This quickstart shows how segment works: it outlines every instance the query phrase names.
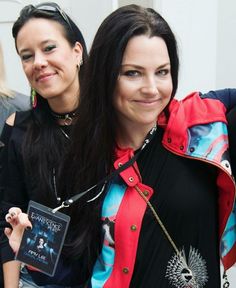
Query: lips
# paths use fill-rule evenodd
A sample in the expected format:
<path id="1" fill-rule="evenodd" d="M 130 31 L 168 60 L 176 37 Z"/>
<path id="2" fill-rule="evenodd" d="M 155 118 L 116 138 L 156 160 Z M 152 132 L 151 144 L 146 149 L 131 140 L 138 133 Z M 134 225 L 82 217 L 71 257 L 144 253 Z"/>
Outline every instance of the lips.
<path id="1" fill-rule="evenodd" d="M 136 100 L 135 102 L 142 104 L 147 104 L 148 105 L 149 104 L 150 105 L 155 103 L 161 100 L 162 99 L 156 99 L 154 100 Z"/>
<path id="2" fill-rule="evenodd" d="M 52 76 L 56 74 L 57 73 L 43 73 L 45 74 L 41 74 L 36 78 L 36 82 L 42 81 L 46 81 L 48 79 Z"/>

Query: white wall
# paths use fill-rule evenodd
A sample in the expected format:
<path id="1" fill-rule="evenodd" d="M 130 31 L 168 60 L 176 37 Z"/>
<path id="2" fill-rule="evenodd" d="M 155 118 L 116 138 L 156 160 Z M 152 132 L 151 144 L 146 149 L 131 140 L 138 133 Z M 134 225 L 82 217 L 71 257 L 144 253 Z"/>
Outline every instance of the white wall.
<path id="1" fill-rule="evenodd" d="M 3 47 L 4 59 L 7 77 L 7 81 L 9 86 L 10 87 L 21 92 L 28 93 L 29 91 L 29 86 L 23 72 L 19 59 L 16 54 L 14 43 L 11 33 L 12 24 L 18 16 L 19 12 L 24 5 L 28 1 L 22 2 L 24 1 L 6 1 L 2 0 L 0 3 L 0 41 Z"/>
<path id="2" fill-rule="evenodd" d="M 175 1 L 169 0 L 158 1 L 158 2 L 155 8 L 160 12 L 169 23 L 177 38 L 179 46 L 180 62 L 180 76 L 179 87 L 177 95 L 181 98 L 191 91 L 196 90 L 205 91 L 216 88 L 216 64 L 217 60 L 216 55 L 217 31 L 217 18 L 218 6 L 216 0 L 197 0 L 199 1 L 190 0 L 186 1 L 182 0 Z M 160 11 L 158 8 L 160 5 Z"/>
<path id="3" fill-rule="evenodd" d="M 235 31 L 236 27 L 236 0 L 228 0 L 226 1 L 219 1 L 218 16 L 217 27 L 218 25 L 218 36 L 216 48 L 216 56 L 217 60 L 216 65 L 216 87 L 228 86 L 229 87 L 235 87 L 236 79 L 235 80 L 236 58 L 235 52 L 236 50 L 236 35 Z"/>
<path id="4" fill-rule="evenodd" d="M 101 23 L 104 18 L 109 14 L 110 14 L 113 9 L 117 8 L 117 1 L 107 0 L 97 1 L 93 0 L 89 0 L 81 1 L 71 0 L 70 3 L 71 5 L 68 11 L 72 18 L 79 26 L 86 40 L 88 48 L 90 48 L 93 38 L 96 32 L 98 27 Z"/>

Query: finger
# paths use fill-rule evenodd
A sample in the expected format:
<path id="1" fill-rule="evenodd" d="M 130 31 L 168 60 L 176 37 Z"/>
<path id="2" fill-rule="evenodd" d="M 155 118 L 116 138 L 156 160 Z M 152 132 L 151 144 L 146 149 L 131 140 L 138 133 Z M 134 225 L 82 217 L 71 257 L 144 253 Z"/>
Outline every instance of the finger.
<path id="1" fill-rule="evenodd" d="M 12 214 L 8 213 L 7 213 L 5 217 L 6 222 L 8 223 L 13 227 L 17 225 L 18 223 L 18 216 L 12 216 Z"/>
<path id="2" fill-rule="evenodd" d="M 10 238 L 12 231 L 13 230 L 9 228 L 5 228 L 4 231 L 4 232 L 8 239 Z"/>
<path id="3" fill-rule="evenodd" d="M 6 214 L 5 218 L 6 222 L 10 223 L 12 219 L 12 217 L 9 212 L 8 214 Z"/>
<path id="4" fill-rule="evenodd" d="M 22 213 L 22 210 L 20 208 L 16 207 L 11 207 L 8 212 L 12 217 L 16 217 L 18 214 Z"/>
<path id="5" fill-rule="evenodd" d="M 20 226 L 21 224 L 24 228 L 28 228 L 32 229 L 32 225 L 30 221 L 29 220 L 28 215 L 25 213 L 21 213 L 18 215 L 18 219 Z"/>

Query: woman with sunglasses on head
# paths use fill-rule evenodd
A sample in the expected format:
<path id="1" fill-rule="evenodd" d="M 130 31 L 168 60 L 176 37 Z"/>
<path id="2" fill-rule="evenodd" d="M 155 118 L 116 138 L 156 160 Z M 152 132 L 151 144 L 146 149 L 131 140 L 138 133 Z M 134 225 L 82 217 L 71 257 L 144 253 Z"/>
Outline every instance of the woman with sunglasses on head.
<path id="1" fill-rule="evenodd" d="M 61 196 L 64 201 L 62 207 L 70 206 L 65 212 L 70 214 L 71 220 L 70 226 L 74 233 L 73 242 L 68 244 L 69 251 L 84 262 L 84 255 L 88 255 L 89 262 L 82 264 L 88 267 L 88 271 L 92 271 L 88 287 L 123 288 L 157 288 L 191 288 L 220 288 L 220 257 L 226 270 L 234 264 L 236 259 L 235 228 L 234 205 L 235 193 L 235 184 L 232 178 L 228 158 L 228 142 L 225 113 L 236 105 L 236 89 L 225 89 L 206 93 L 194 92 L 181 101 L 174 99 L 178 84 L 178 70 L 179 64 L 176 40 L 167 22 L 153 9 L 132 5 L 128 5 L 120 8 L 107 17 L 99 28 L 92 45 L 86 71 L 85 80 L 82 84 L 79 109 L 80 119 L 76 122 L 72 138 L 72 146 L 65 161 L 60 186 Z M 25 214 L 13 207 L 7 215 L 14 231 L 8 234 L 12 249 L 18 250 L 23 226 L 32 226 Z M 78 277 L 83 276 L 78 270 Z"/>
<path id="2" fill-rule="evenodd" d="M 14 24 L 12 31 L 17 52 L 20 56 L 24 72 L 30 84 L 32 92 L 32 109 L 28 112 L 12 114 L 7 120 L 1 139 L 5 146 L 2 153 L 2 159 L 7 159 L 4 164 L 4 173 L 3 177 L 4 199 L 2 203 L 2 212 L 13 206 L 18 206 L 25 212 L 30 199 L 53 208 L 61 202 L 58 192 L 58 176 L 63 158 L 70 143 L 70 134 L 73 124 L 77 120 L 80 89 L 80 84 L 87 59 L 87 53 L 84 39 L 79 29 L 63 10 L 55 3 L 40 3 L 35 6 L 29 5 L 23 8 L 19 17 Z M 5 283 L 5 288 L 12 287 L 18 287 L 19 283 L 18 275 L 19 265 L 16 261 L 12 261 L 15 257 L 7 243 L 3 238 L 1 246 Z M 38 280 L 40 284 L 56 284 L 60 285 L 44 287 L 78 287 L 75 272 L 71 276 L 67 258 L 66 264 L 62 263 L 60 274 L 56 273 L 54 278 L 44 275 Z M 21 272 L 21 281 L 22 287 L 39 287 L 33 283 L 27 284 L 28 279 L 24 281 L 28 274 L 24 276 Z M 71 265 L 81 270 L 73 260 Z M 64 280 L 61 280 L 62 275 Z"/>

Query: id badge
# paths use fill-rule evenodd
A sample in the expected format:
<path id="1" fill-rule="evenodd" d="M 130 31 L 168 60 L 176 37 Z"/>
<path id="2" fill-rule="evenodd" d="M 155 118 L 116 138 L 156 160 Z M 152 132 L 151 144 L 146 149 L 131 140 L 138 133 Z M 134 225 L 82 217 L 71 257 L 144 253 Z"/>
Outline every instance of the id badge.
<path id="1" fill-rule="evenodd" d="M 65 238 L 69 223 L 70 217 L 58 211 L 54 213 L 51 211 L 54 209 L 45 206 L 30 200 L 27 213 L 30 220 L 32 224 L 32 229 L 25 230 L 22 238 L 19 250 L 16 256 L 16 260 L 37 268 L 41 272 L 46 274 L 50 276 L 54 275 Z"/>

